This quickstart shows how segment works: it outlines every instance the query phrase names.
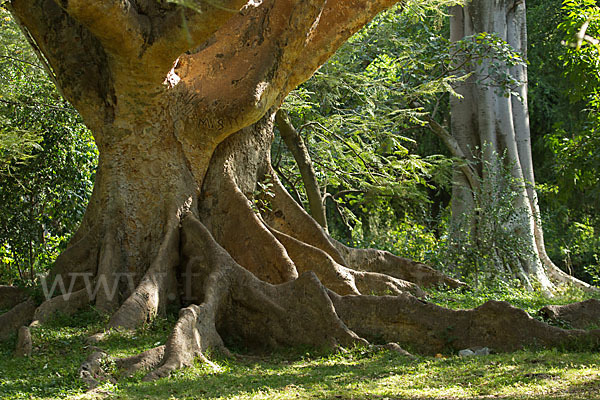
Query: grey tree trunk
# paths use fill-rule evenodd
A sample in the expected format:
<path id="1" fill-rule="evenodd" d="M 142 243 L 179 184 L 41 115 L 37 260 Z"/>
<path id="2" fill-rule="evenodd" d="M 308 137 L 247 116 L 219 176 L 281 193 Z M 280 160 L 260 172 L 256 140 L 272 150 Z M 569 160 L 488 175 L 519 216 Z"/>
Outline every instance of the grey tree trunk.
<path id="1" fill-rule="evenodd" d="M 461 233 L 470 235 L 477 240 L 490 240 L 490 237 L 481 237 L 484 226 L 492 216 L 476 212 L 478 191 L 489 190 L 487 199 L 492 202 L 501 195 L 501 190 L 516 190 L 516 195 L 514 203 L 515 213 L 514 220 L 505 227 L 525 245 L 523 253 L 516 259 L 508 260 L 498 254 L 491 254 L 499 270 L 509 271 L 531 288 L 535 281 L 544 291 L 550 291 L 555 287 L 550 277 L 557 283 L 572 283 L 585 288 L 590 286 L 563 273 L 551 261 L 545 253 L 534 179 L 527 102 L 527 65 L 508 66 L 499 60 L 484 59 L 482 63 L 469 69 L 471 76 L 455 88 L 462 98 L 451 97 L 451 132 L 468 162 L 475 163 L 482 189 L 473 187 L 463 170 L 455 169 L 452 198 L 452 212 L 453 226 L 468 227 Z M 527 52 L 526 9 L 525 0 L 474 0 L 463 6 L 453 6 L 451 14 L 451 40 L 456 41 L 468 36 L 486 32 L 495 34 L 510 45 L 526 60 Z M 508 96 L 493 82 L 491 69 L 499 66 L 520 83 L 512 95 Z M 502 168 L 508 168 L 511 180 L 515 183 L 507 187 L 502 181 Z M 504 167 L 498 164 L 499 159 L 504 162 Z"/>

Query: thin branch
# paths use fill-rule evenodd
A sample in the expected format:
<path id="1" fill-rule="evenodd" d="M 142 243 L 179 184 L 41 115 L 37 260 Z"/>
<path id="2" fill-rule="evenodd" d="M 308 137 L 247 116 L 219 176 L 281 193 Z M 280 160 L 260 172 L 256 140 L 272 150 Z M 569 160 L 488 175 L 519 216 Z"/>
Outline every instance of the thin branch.
<path id="1" fill-rule="evenodd" d="M 327 193 L 324 198 L 324 202 L 325 201 L 329 198 L 333 202 L 334 206 L 334 208 L 339 216 L 343 224 L 350 233 L 352 231 L 352 227 L 348 224 L 347 220 L 343 214 L 337 201 L 331 194 Z"/>
<path id="2" fill-rule="evenodd" d="M 358 152 L 344 139 L 318 122 L 315 122 L 316 124 L 329 133 L 349 148 L 352 153 L 354 153 L 357 158 L 362 162 L 365 167 L 367 173 L 371 178 L 374 182 L 377 182 L 373 174 L 370 170 L 370 164 L 366 162 Z"/>
<path id="3" fill-rule="evenodd" d="M 458 166 L 469 182 L 471 189 L 475 191 L 479 189 L 480 185 L 480 180 L 478 175 L 474 168 L 468 163 L 468 160 L 455 138 L 442 126 L 430 116 L 426 114 L 425 118 L 431 131 L 442 140 L 453 156 L 466 162 Z M 415 107 L 418 107 L 418 104 L 414 104 Z"/>
<path id="4" fill-rule="evenodd" d="M 53 105 L 45 103 L 37 102 L 30 99 L 28 101 L 29 103 L 8 100 L 4 99 L 0 99 L 0 102 L 6 104 L 19 106 L 30 107 L 32 108 L 36 106 L 39 106 L 51 109 L 59 110 L 60 111 L 64 111 L 76 114 L 76 111 L 72 109 Z"/>
<path id="5" fill-rule="evenodd" d="M 286 145 L 293 155 L 300 172 L 308 199 L 310 212 L 313 217 L 324 229 L 327 229 L 326 211 L 323 205 L 323 201 L 313 164 L 305 144 L 301 137 L 292 124 L 284 110 L 280 109 L 276 112 L 275 120 L 281 136 Z"/>
<path id="6" fill-rule="evenodd" d="M 347 189 L 348 190 L 343 190 L 336 193 L 330 196 L 334 199 L 350 194 L 364 194 L 367 192 L 363 190 Z"/>
<path id="7" fill-rule="evenodd" d="M 36 68 L 38 68 L 44 70 L 46 69 L 43 66 L 21 59 L 9 56 L 4 55 L 0 55 L 0 58 L 8 59 L 14 61 L 22 63 L 27 64 Z"/>

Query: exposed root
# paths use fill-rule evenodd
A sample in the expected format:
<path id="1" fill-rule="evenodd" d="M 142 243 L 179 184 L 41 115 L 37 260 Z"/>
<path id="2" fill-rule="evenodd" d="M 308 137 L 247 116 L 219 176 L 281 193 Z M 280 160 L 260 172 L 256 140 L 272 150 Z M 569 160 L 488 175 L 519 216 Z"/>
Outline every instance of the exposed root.
<path id="1" fill-rule="evenodd" d="M 540 310 L 540 313 L 549 319 L 556 323 L 568 324 L 571 327 L 579 329 L 585 329 L 592 326 L 597 328 L 600 327 L 600 300 L 595 299 L 591 299 L 586 301 L 564 305 L 552 305 L 544 307 Z"/>
<path id="2" fill-rule="evenodd" d="M 199 254 L 215 254 L 219 259 L 213 259 L 209 266 L 216 269 L 210 276 L 214 281 L 207 280 L 205 290 L 205 302 L 212 298 L 215 288 L 220 288 L 219 295 L 227 294 L 226 301 L 221 307 L 217 320 L 218 330 L 230 333 L 229 337 L 236 336 L 243 338 L 245 343 L 257 343 L 267 347 L 304 344 L 335 346 L 336 342 L 344 345 L 361 340 L 346 328 L 336 316 L 331 302 L 324 287 L 313 273 L 302 274 L 298 279 L 279 285 L 272 285 L 257 278 L 251 273 L 233 261 L 226 251 L 217 244 L 200 222 L 192 216 L 188 216 L 183 224 L 186 235 L 200 239 L 202 245 L 193 250 L 186 244 L 185 249 L 195 256 L 190 260 L 199 260 Z M 226 288 L 222 282 L 230 282 L 230 286 Z"/>
<path id="3" fill-rule="evenodd" d="M 272 228 L 270 228 L 273 233 L 278 240 L 286 249 L 288 254 L 293 261 L 297 269 L 299 274 L 310 271 L 313 271 L 326 286 L 340 295 L 353 294 L 360 294 L 353 275 L 349 269 L 335 262 L 331 256 L 323 251 L 317 248 L 278 231 Z"/>
<path id="4" fill-rule="evenodd" d="M 237 263 L 256 275 L 260 279 L 274 284 L 281 283 L 297 278 L 298 275 L 293 263 L 288 256 L 285 249 L 264 225 L 252 208 L 251 202 L 238 187 L 234 181 L 232 173 L 226 165 L 219 179 L 215 179 L 221 187 L 211 198 L 205 199 L 205 207 L 209 208 L 204 219 L 208 220 L 207 227 L 217 242 L 227 250 Z M 210 224 L 215 218 L 219 223 Z"/>
<path id="5" fill-rule="evenodd" d="M 218 348 L 223 347 L 223 343 L 214 326 L 215 322 L 214 308 L 209 305 L 203 305 L 200 306 L 192 305 L 181 310 L 179 318 L 165 346 L 164 354 L 160 364 L 156 369 L 144 377 L 144 380 L 152 380 L 170 375 L 171 372 L 184 367 L 191 366 L 195 358 L 199 358 L 203 362 L 218 370 L 218 367 L 211 362 L 204 356 L 203 352 L 210 348 Z"/>
<path id="6" fill-rule="evenodd" d="M 26 300 L 27 296 L 25 290 L 21 288 L 12 286 L 0 285 L 0 309 L 9 309 Z"/>
<path id="7" fill-rule="evenodd" d="M 88 390 L 94 389 L 101 382 L 112 378 L 103 370 L 102 366 L 105 360 L 109 359 L 109 355 L 104 352 L 96 349 L 86 360 L 80 367 L 79 372 L 79 376 L 88 386 Z"/>
<path id="8" fill-rule="evenodd" d="M 373 347 L 377 348 L 381 348 L 392 351 L 400 355 L 407 357 L 411 359 L 415 359 L 416 357 L 401 347 L 396 343 L 392 342 L 389 343 L 385 345 L 376 345 Z"/>
<path id="9" fill-rule="evenodd" d="M 44 323 L 50 319 L 56 312 L 61 312 L 70 316 L 93 301 L 91 295 L 86 288 L 85 288 L 78 291 L 57 296 L 42 303 L 35 311 L 33 317 L 34 323 Z"/>
<path id="10" fill-rule="evenodd" d="M 129 377 L 139 370 L 144 371 L 150 370 L 158 367 L 163 358 L 165 349 L 165 345 L 161 345 L 138 354 L 134 356 L 116 359 L 115 362 L 118 368 L 123 370 L 123 376 Z"/>
<path id="11" fill-rule="evenodd" d="M 259 178 L 269 171 L 269 164 L 262 159 L 254 160 L 239 159 L 243 153 L 231 150 L 236 146 L 253 144 L 253 136 L 247 134 L 233 137 L 222 144 L 215 153 L 205 183 L 200 213 L 206 226 L 219 244 L 224 247 L 237 263 L 264 281 L 275 284 L 291 281 L 302 272 L 314 271 L 324 285 L 340 294 L 394 294 L 408 291 L 421 297 L 425 294 L 416 284 L 394 277 L 369 271 L 355 271 L 343 258 L 322 229 L 287 193 L 274 174 L 270 177 L 275 180 L 269 188 L 274 192 L 255 195 L 254 188 L 255 182 L 236 182 L 236 169 L 254 170 L 253 179 Z M 249 198 L 253 198 L 266 221 L 254 211 Z"/>
<path id="12" fill-rule="evenodd" d="M 31 356 L 32 350 L 32 341 L 30 329 L 26 325 L 19 328 L 17 336 L 17 342 L 15 350 L 15 357 L 27 357 Z"/>
<path id="13" fill-rule="evenodd" d="M 348 346 L 354 343 L 366 343 L 346 327 L 337 316 L 334 308 L 325 288 L 313 273 L 305 273 L 295 280 L 279 285 L 272 285 L 260 280 L 238 264 L 212 237 L 206 228 L 193 216 L 189 215 L 182 223 L 183 239 L 183 250 L 187 257 L 188 271 L 205 277 L 196 280 L 203 283 L 192 287 L 193 297 L 201 299 L 198 305 L 193 304 L 181 310 L 179 319 L 164 348 L 162 359 L 154 371 L 150 372 L 144 379 L 154 379 L 167 376 L 174 370 L 191 365 L 196 358 L 216 368 L 204 355 L 209 348 L 227 352 L 221 339 L 222 335 L 255 347 L 269 348 L 303 344 L 326 347 Z M 159 350 L 154 350 L 123 362 L 129 375 L 137 369 L 155 366 Z"/>
<path id="14" fill-rule="evenodd" d="M 109 328 L 121 327 L 127 329 L 134 329 L 155 317 L 159 311 L 164 310 L 168 301 L 173 301 L 177 299 L 177 290 L 174 271 L 179 263 L 179 229 L 177 220 L 172 220 L 167 228 L 167 232 L 156 257 L 139 284 L 132 293 L 112 316 L 108 324 Z"/>
<path id="15" fill-rule="evenodd" d="M 299 273 L 313 271 L 326 287 L 341 295 L 352 294 L 371 294 L 382 295 L 409 292 L 417 296 L 425 296 L 424 292 L 415 284 L 386 275 L 376 273 L 357 271 L 347 268 L 337 263 L 324 251 L 270 228 L 274 235 L 285 247 L 290 257 L 294 262 Z"/>
<path id="16" fill-rule="evenodd" d="M 328 348 L 332 348 L 366 342 L 351 331 L 338 317 L 324 287 L 313 272 L 309 272 L 301 275 L 297 280 L 276 286 L 266 284 L 251 277 L 240 276 L 231 294 L 230 310 L 222 316 L 223 320 L 220 326 L 220 331 L 229 338 L 238 338 L 245 344 L 255 348 L 275 348 L 285 346 L 307 345 Z"/>
<path id="17" fill-rule="evenodd" d="M 1 315 L 0 316 L 0 341 L 5 340 L 10 337 L 10 335 L 16 332 L 20 327 L 29 325 L 36 309 L 36 305 L 32 299 L 28 299 L 28 300 L 17 305 L 7 312 Z"/>
<path id="18" fill-rule="evenodd" d="M 210 361 L 202 354 L 209 348 L 224 348 L 223 342 L 215 327 L 216 315 L 228 294 L 230 282 L 226 274 L 236 262 L 212 238 L 204 226 L 194 217 L 189 215 L 182 223 L 184 253 L 188 254 L 187 278 L 191 279 L 193 275 L 209 275 L 204 279 L 197 280 L 204 285 L 191 287 L 195 291 L 187 296 L 197 296 L 203 300 L 200 305 L 191 305 L 181 310 L 179 318 L 165 346 L 163 357 L 155 370 L 146 375 L 145 380 L 149 380 L 167 376 L 174 370 L 191 365 L 196 357 L 211 365 Z M 134 370 L 132 366 L 130 372 Z"/>
<path id="19" fill-rule="evenodd" d="M 376 297 L 372 296 L 340 296 L 330 291 L 330 296 L 335 306 L 337 313 L 347 326 L 361 336 L 371 340 L 383 340 L 408 345 L 421 353 L 432 354 L 477 346 L 484 346 L 499 351 L 514 351 L 525 346 L 568 347 L 581 342 L 597 347 L 600 343 L 600 331 L 565 330 L 546 324 L 531 317 L 523 310 L 516 308 L 505 302 L 490 301 L 481 306 L 471 310 L 451 310 L 421 301 L 409 295 Z"/>
<path id="20" fill-rule="evenodd" d="M 181 297 L 187 306 L 180 311 L 179 318 L 165 345 L 116 362 L 128 376 L 141 369 L 150 371 L 143 379 L 150 380 L 168 376 L 172 371 L 191 365 L 197 360 L 218 369 L 205 355 L 210 348 L 227 353 L 226 343 L 238 343 L 251 348 L 273 349 L 278 347 L 303 345 L 332 348 L 370 341 L 387 343 L 386 347 L 410 357 L 400 346 L 407 345 L 421 353 L 436 353 L 483 346 L 499 351 L 512 351 L 529 345 L 566 346 L 582 342 L 596 346 L 600 344 L 600 331 L 565 330 L 547 325 L 530 317 L 527 313 L 504 302 L 489 302 L 473 310 L 449 310 L 420 300 L 405 292 L 416 288 L 401 280 L 377 273 L 353 270 L 338 263 L 325 251 L 272 228 L 268 232 L 284 249 L 300 275 L 297 279 L 275 285 L 265 282 L 243 267 L 215 240 L 209 230 L 190 212 L 181 222 L 181 250 L 180 290 L 186 293 Z M 396 261 L 389 253 L 375 252 L 387 267 Z M 411 277 L 422 282 L 432 282 L 432 274 L 425 270 L 427 279 L 412 270 Z M 367 296 L 359 293 L 391 293 L 396 296 Z M 341 247 L 339 253 L 352 260 L 352 252 Z M 320 282 L 319 275 L 332 289 L 328 289 Z M 173 234 L 165 243 L 175 239 L 178 235 Z M 440 277 L 436 283 L 449 283 Z M 333 290 L 349 294 L 342 297 Z M 356 253 L 365 257 L 371 253 Z M 164 243 L 165 249 L 173 246 Z"/>
<path id="21" fill-rule="evenodd" d="M 370 272 L 350 270 L 354 277 L 357 287 L 362 294 L 373 295 L 396 295 L 404 293 L 409 293 L 417 297 L 426 297 L 426 293 L 416 284 L 384 274 L 374 272 Z"/>
<path id="22" fill-rule="evenodd" d="M 272 228 L 326 253 L 337 263 L 350 269 L 381 274 L 396 278 L 422 287 L 441 286 L 445 285 L 454 288 L 466 286 L 464 283 L 450 277 L 424 264 L 394 255 L 388 252 L 374 249 L 356 249 L 347 247 L 333 239 L 291 198 L 280 182 L 276 180 L 274 187 L 275 196 L 272 201 L 272 211 L 262 213 L 266 221 Z M 375 290 L 365 292 L 370 293 Z"/>
<path id="23" fill-rule="evenodd" d="M 551 261 L 547 255 L 545 257 L 541 257 L 549 277 L 555 284 L 573 286 L 588 292 L 600 292 L 600 288 L 589 284 L 578 279 L 573 276 L 566 273 L 559 268 Z"/>
<path id="24" fill-rule="evenodd" d="M 284 233 L 314 247 L 322 250 L 328 254 L 334 261 L 341 265 L 348 266 L 342 255 L 329 241 L 325 232 L 319 224 L 311 217 L 306 212 L 301 206 L 296 203 L 276 177 L 276 173 L 272 172 L 272 176 L 275 177 L 273 187 L 274 196 L 271 200 L 272 210 L 263 210 L 263 216 L 268 224 L 273 228 L 280 232 Z"/>
<path id="25" fill-rule="evenodd" d="M 401 257 L 396 256 L 386 251 L 374 249 L 357 249 L 348 247 L 330 238 L 331 243 L 337 248 L 340 253 L 352 268 L 363 271 L 375 272 L 391 276 L 414 283 L 415 284 L 424 287 L 447 286 L 451 288 L 465 287 L 466 284 L 458 280 L 452 278 L 422 263 L 417 262 Z"/>
<path id="26" fill-rule="evenodd" d="M 600 288 L 586 283 L 563 271 L 557 267 L 547 254 L 542 226 L 540 222 L 539 213 L 539 208 L 535 200 L 532 205 L 533 210 L 535 210 L 536 217 L 536 221 L 534 228 L 535 242 L 541 262 L 545 268 L 547 275 L 553 284 L 571 286 L 581 289 L 588 292 L 600 292 Z M 533 191 L 529 199 L 535 199 L 535 192 Z"/>

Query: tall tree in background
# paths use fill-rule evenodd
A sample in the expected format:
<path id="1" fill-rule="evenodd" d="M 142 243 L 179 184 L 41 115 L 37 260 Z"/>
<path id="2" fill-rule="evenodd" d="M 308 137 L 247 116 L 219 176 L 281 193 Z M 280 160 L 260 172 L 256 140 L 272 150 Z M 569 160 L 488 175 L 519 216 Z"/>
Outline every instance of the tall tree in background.
<path id="1" fill-rule="evenodd" d="M 523 252 L 516 257 L 508 257 L 492 247 L 494 261 L 497 266 L 518 277 L 528 285 L 535 280 L 544 290 L 552 290 L 553 282 L 572 283 L 588 289 L 588 285 L 566 274 L 555 266 L 546 254 L 534 179 L 527 102 L 527 70 L 526 63 L 490 56 L 469 67 L 470 77 L 455 88 L 458 95 L 451 98 L 452 134 L 464 156 L 475 168 L 456 170 L 452 198 L 452 214 L 455 225 L 465 227 L 463 234 L 470 235 L 472 240 L 494 240 L 489 237 L 483 237 L 486 224 L 493 224 L 490 213 L 481 212 L 483 201 L 493 205 L 506 192 L 513 193 L 513 212 L 504 220 L 505 226 L 495 227 L 520 240 Z M 456 6 L 452 8 L 451 23 L 451 41 L 457 41 L 469 36 L 475 41 L 482 40 L 491 32 L 510 46 L 526 60 L 527 49 L 526 9 L 524 0 L 511 1 L 507 0 L 497 1 L 474 0 L 463 7 Z"/>

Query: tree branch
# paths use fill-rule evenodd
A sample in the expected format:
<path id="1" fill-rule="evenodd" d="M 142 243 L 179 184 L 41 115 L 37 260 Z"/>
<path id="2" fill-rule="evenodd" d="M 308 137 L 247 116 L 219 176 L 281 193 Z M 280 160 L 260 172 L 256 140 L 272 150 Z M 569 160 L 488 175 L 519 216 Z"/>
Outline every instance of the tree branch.
<path id="1" fill-rule="evenodd" d="M 39 59 L 45 66 L 61 94 L 74 105 L 89 126 L 102 126 L 112 115 L 113 91 L 107 57 L 98 39 L 51 0 L 13 0 L 7 7 L 32 44 Z"/>
<path id="2" fill-rule="evenodd" d="M 244 6 L 248 7 L 248 0 L 216 0 L 212 1 L 201 1 L 193 8 L 178 6 L 171 10 L 159 21 L 152 21 L 153 31 L 153 41 L 146 53 L 148 59 L 166 61 L 170 67 L 181 54 L 204 43 L 220 28 L 226 24 L 228 20 L 236 16 Z"/>
<path id="3" fill-rule="evenodd" d="M 141 16 L 128 0 L 55 0 L 56 4 L 62 8 L 67 14 L 84 26 L 101 41 L 106 50 L 122 55 L 137 55 L 145 40 L 150 34 L 150 22 Z"/>
<path id="4" fill-rule="evenodd" d="M 330 57 L 347 38 L 367 23 L 380 11 L 394 4 L 396 0 L 266 0 L 254 8 L 247 7 L 216 33 L 198 53 L 182 57 L 175 71 L 182 79 L 181 89 L 187 91 L 188 102 L 198 105 L 196 118 L 201 121 L 200 127 L 203 134 L 212 134 L 218 143 L 230 134 L 258 120 L 268 109 L 281 103 L 288 92 L 310 77 L 315 70 Z M 206 115 L 214 116 L 212 121 L 205 121 Z"/>
<path id="5" fill-rule="evenodd" d="M 467 163 L 467 157 L 463 152 L 455 138 L 442 126 L 436 121 L 427 114 L 425 118 L 431 131 L 442 140 L 453 156 L 466 162 L 458 166 L 459 168 L 468 180 L 472 190 L 477 190 L 480 186 L 480 179 L 476 171 L 471 165 Z"/>
<path id="6" fill-rule="evenodd" d="M 213 137 L 217 144 L 234 132 L 257 121 L 276 103 L 297 60 L 301 58 L 306 36 L 322 11 L 324 0 L 265 0 L 259 6 L 247 7 L 216 32 L 203 49 L 193 54 L 181 56 L 174 72 L 182 79 L 177 88 L 194 111 L 187 122 L 192 124 L 193 134 L 201 133 L 202 137 Z M 206 116 L 211 116 L 209 121 Z"/>
<path id="7" fill-rule="evenodd" d="M 304 54 L 311 56 L 301 58 L 295 65 L 293 74 L 291 75 L 283 92 L 284 96 L 296 87 L 311 77 L 316 70 L 329 59 L 347 39 L 374 18 L 379 12 L 396 4 L 400 0 L 328 0 L 322 13 L 311 31 L 305 46 Z"/>

